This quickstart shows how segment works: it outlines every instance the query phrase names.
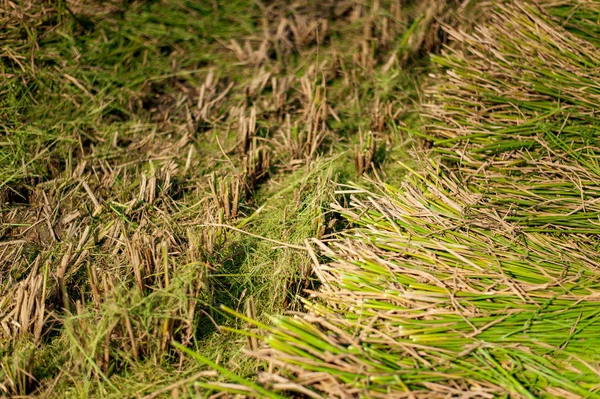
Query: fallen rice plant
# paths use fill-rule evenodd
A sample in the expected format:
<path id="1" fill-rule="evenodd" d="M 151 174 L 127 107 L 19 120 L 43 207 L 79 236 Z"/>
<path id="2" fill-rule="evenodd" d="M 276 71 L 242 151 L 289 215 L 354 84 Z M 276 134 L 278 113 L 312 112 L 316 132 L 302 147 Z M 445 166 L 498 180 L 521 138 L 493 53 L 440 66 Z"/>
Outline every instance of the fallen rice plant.
<path id="1" fill-rule="evenodd" d="M 488 22 L 471 33 L 448 29 L 456 44 L 434 60 L 442 69 L 430 93 L 431 102 L 424 111 L 430 123 L 421 134 L 433 142 L 435 158 L 420 160 L 407 181 L 398 189 L 377 180 L 370 191 L 356 186 L 341 186 L 338 194 L 350 196 L 350 205 L 333 205 L 353 226 L 328 244 L 314 241 L 332 262 L 314 266 L 322 285 L 305 304 L 310 312 L 278 319 L 274 327 L 259 325 L 268 332 L 265 348 L 254 353 L 272 366 L 262 377 L 263 383 L 277 390 L 300 392 L 310 397 L 429 398 L 447 397 L 600 398 L 600 352 L 596 341 L 600 330 L 600 272 L 598 192 L 600 185 L 597 109 L 600 105 L 600 62 L 597 40 L 597 3 L 572 1 L 533 3 L 516 2 L 496 7 Z"/>

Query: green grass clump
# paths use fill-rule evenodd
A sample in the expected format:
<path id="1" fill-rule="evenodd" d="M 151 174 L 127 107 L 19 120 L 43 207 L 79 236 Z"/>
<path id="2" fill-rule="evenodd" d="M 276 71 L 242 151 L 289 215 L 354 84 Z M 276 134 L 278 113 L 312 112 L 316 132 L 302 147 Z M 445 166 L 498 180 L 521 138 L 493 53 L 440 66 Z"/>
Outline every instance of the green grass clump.
<path id="1" fill-rule="evenodd" d="M 313 397 L 443 397 L 600 398 L 600 353 L 597 336 L 600 328 L 599 211 L 597 204 L 600 181 L 597 110 L 600 104 L 599 77 L 597 5 L 592 2 L 539 2 L 535 4 L 516 2 L 495 7 L 488 20 L 471 33 L 448 29 L 455 44 L 433 60 L 440 68 L 423 113 L 427 124 L 419 134 L 432 142 L 434 158 L 421 158 L 400 188 L 377 181 L 370 190 L 356 186 L 340 187 L 339 194 L 351 195 L 349 203 L 334 205 L 351 227 L 319 248 L 331 261 L 316 268 L 323 286 L 304 302 L 309 312 L 278 319 L 265 339 L 267 346 L 256 355 L 278 366 L 278 374 L 266 374 L 265 381 L 275 387 L 280 384 Z"/>

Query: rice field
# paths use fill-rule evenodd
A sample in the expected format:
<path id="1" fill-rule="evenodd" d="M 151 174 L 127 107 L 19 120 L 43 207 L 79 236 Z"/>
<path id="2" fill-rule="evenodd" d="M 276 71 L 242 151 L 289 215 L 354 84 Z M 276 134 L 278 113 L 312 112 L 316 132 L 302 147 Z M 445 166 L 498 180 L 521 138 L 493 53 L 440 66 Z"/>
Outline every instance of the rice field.
<path id="1" fill-rule="evenodd" d="M 60 1 L 0 0 L 0 251 L 0 397 L 215 398 L 600 398 L 600 238 L 600 148 L 598 141 L 600 98 L 600 3 L 591 0 L 481 1 L 428 0 L 316 1 Z"/>

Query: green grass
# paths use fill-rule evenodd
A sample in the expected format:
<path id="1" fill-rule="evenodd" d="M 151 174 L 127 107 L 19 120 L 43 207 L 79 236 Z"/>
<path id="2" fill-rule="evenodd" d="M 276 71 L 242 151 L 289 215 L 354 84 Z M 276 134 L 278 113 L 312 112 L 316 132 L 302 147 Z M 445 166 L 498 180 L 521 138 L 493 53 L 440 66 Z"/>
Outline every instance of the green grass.
<path id="1" fill-rule="evenodd" d="M 360 181 L 369 174 L 400 182 L 404 172 L 396 162 L 413 143 L 404 130 L 416 126 L 415 106 L 428 61 L 421 56 L 440 47 L 438 19 L 451 22 L 448 8 L 391 1 L 370 3 L 306 1 L 268 5 L 254 1 L 198 2 L 175 0 L 119 2 L 38 2 L 22 0 L 0 4 L 0 214 L 0 391 L 6 396 L 112 397 L 156 395 L 167 398 L 174 388 L 181 396 L 210 395 L 227 376 L 216 376 L 171 343 L 176 341 L 248 382 L 255 379 L 262 365 L 244 352 L 247 340 L 231 330 L 246 330 L 248 322 L 219 309 L 223 305 L 266 322 L 268 316 L 302 309 L 301 298 L 320 284 L 313 275 L 311 254 L 275 242 L 304 246 L 306 238 L 325 238 L 346 224 L 330 207 L 335 182 Z M 355 168 L 355 146 L 359 155 L 374 162 L 358 173 Z M 370 130 L 376 143 L 376 155 L 361 140 Z"/>

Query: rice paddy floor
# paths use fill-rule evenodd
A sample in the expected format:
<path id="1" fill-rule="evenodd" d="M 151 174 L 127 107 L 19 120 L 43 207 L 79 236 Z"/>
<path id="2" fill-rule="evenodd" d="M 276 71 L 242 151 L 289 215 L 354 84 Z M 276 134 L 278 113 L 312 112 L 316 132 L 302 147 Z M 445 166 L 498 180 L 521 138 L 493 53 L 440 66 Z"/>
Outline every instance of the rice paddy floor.
<path id="1" fill-rule="evenodd" d="M 446 0 L 391 1 L 194 2 L 185 0 L 33 2 L 0 0 L 0 293 L 0 393 L 9 397 L 299 397 L 326 398 L 549 397 L 600 397 L 599 306 L 598 142 L 600 7 L 596 1 L 506 2 L 505 6 Z"/>

